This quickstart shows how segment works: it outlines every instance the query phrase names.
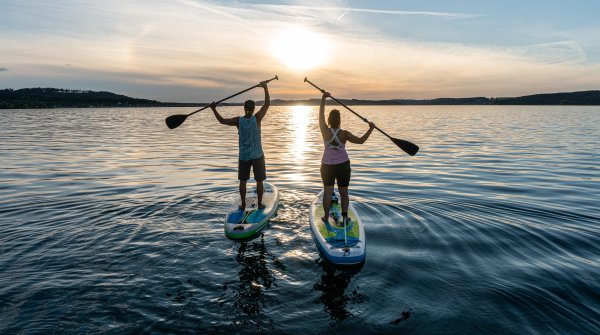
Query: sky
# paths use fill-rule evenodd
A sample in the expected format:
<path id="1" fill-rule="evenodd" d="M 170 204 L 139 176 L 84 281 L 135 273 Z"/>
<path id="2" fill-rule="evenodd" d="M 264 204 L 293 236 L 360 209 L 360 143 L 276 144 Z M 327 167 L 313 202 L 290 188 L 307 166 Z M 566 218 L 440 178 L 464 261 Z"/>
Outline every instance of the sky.
<path id="1" fill-rule="evenodd" d="M 321 94 L 302 80 L 306 77 L 339 98 L 372 99 L 458 97 L 501 97 L 545 93 L 600 89 L 600 1 L 530 1 L 526 0 L 484 1 L 353 1 L 345 0 L 312 1 L 102 0 L 43 1 L 25 0 L 0 0 L 0 88 L 50 87 L 109 91 L 134 97 L 176 102 L 208 102 L 220 99 L 277 75 L 280 79 L 269 84 L 272 99 L 296 99 L 319 98 Z M 256 89 L 238 99 L 262 98 L 262 90 Z"/>

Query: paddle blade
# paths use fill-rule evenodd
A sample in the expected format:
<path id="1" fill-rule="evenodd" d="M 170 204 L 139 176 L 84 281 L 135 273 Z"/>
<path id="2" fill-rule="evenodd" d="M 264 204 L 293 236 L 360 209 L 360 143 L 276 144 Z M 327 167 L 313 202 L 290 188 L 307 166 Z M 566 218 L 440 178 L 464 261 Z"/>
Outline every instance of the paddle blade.
<path id="1" fill-rule="evenodd" d="M 166 118 L 165 121 L 169 129 L 173 129 L 178 127 L 179 126 L 185 121 L 188 116 L 187 114 L 179 114 L 177 115 L 172 115 Z"/>
<path id="2" fill-rule="evenodd" d="M 395 138 L 391 138 L 392 140 L 397 146 L 408 154 L 412 156 L 413 156 L 419 151 L 419 147 L 416 145 L 410 142 L 403 140 Z"/>

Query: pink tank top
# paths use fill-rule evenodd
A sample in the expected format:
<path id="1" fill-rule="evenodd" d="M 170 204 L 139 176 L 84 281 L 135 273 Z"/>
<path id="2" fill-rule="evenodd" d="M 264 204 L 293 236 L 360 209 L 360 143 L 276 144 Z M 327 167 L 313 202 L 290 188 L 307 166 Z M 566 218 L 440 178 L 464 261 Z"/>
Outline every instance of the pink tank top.
<path id="1" fill-rule="evenodd" d="M 345 149 L 345 144 L 340 141 L 337 136 L 338 132 L 342 129 L 338 128 L 336 129 L 330 128 L 333 135 L 330 141 L 324 141 L 324 151 L 322 159 L 322 164 L 333 165 L 343 163 L 349 160 L 349 157 Z"/>

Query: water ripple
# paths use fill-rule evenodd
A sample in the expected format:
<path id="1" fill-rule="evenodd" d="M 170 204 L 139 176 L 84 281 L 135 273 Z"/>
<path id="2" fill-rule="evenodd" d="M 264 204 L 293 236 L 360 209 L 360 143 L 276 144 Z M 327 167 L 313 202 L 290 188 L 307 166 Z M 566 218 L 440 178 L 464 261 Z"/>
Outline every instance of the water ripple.
<path id="1" fill-rule="evenodd" d="M 316 124 L 316 107 L 276 107 L 262 125 L 269 180 L 279 187 L 281 199 L 277 214 L 262 234 L 248 241 L 230 241 L 223 234 L 224 211 L 237 195 L 236 129 L 220 126 L 210 114 L 199 113 L 175 131 L 164 128 L 164 116 L 190 112 L 186 109 L 80 109 L 3 111 L 0 126 L 0 257 L 0 333 L 195 333 L 352 333 L 359 329 L 364 333 L 600 333 L 600 215 L 599 137 L 598 107 L 398 106 L 361 106 L 361 113 L 393 135 L 419 143 L 421 152 L 409 158 L 384 136 L 375 132 L 365 145 L 349 145 L 352 167 L 351 197 L 367 227 L 367 262 L 357 268 L 336 268 L 321 259 L 313 241 L 307 219 L 310 201 L 321 188 L 319 169 L 322 144 Z M 363 121 L 343 112 L 343 126 L 358 135 L 367 129 Z M 238 115 L 238 107 L 223 107 L 224 115 Z"/>

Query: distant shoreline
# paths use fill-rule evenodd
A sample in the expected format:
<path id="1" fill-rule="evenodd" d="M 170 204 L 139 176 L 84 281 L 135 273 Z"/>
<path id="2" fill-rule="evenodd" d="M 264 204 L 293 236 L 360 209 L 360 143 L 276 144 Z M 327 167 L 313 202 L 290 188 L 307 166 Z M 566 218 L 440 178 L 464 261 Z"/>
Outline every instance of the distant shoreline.
<path id="1" fill-rule="evenodd" d="M 71 90 L 51 88 L 27 88 L 18 90 L 8 89 L 0 90 L 0 109 L 36 109 L 69 108 L 110 108 L 133 107 L 204 107 L 209 103 L 190 103 L 162 102 L 153 100 L 133 98 L 105 91 Z M 338 99 L 348 105 L 394 106 L 443 105 L 550 105 L 573 106 L 593 106 L 600 105 L 600 90 L 539 94 L 517 97 L 490 98 L 484 97 L 457 98 L 418 99 L 398 99 L 376 100 L 354 99 Z M 306 99 L 296 100 L 274 99 L 270 102 L 272 106 L 316 106 L 320 105 L 320 99 Z M 234 102 L 232 103 L 222 103 L 223 106 L 241 106 L 242 103 Z M 337 105 L 332 101 L 328 101 L 327 105 Z"/>

